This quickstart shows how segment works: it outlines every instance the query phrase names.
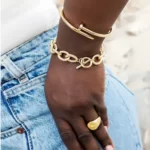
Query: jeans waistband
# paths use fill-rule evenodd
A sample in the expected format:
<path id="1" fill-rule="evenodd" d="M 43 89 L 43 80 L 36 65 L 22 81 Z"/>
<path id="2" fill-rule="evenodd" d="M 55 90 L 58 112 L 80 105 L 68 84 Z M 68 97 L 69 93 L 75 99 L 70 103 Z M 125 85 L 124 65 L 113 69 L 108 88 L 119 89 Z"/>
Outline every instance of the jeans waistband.
<path id="1" fill-rule="evenodd" d="M 50 57 L 49 46 L 49 44 L 50 40 L 55 38 L 57 33 L 57 26 L 35 37 L 19 46 L 7 52 L 1 56 L 1 79 L 2 85 L 7 82 L 13 79 L 18 81 L 20 83 L 26 82 L 32 78 L 33 74 L 28 75 L 27 73 L 34 69 L 39 67 L 40 68 L 39 66 L 43 65 L 44 61 L 43 59 L 48 57 Z M 41 61 L 43 60 L 43 63 L 40 64 L 39 62 Z"/>

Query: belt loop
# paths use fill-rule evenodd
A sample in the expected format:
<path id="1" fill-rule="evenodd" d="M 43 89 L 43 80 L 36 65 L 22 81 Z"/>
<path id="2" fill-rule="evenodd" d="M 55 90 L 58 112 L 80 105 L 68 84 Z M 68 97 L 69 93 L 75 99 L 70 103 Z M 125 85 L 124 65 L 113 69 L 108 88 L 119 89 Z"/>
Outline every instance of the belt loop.
<path id="1" fill-rule="evenodd" d="M 1 58 L 1 63 L 8 71 L 14 78 L 18 79 L 20 83 L 23 83 L 29 80 L 29 79 L 25 72 L 23 71 L 17 66 L 16 65 L 6 54 L 4 55 L 2 55 Z"/>

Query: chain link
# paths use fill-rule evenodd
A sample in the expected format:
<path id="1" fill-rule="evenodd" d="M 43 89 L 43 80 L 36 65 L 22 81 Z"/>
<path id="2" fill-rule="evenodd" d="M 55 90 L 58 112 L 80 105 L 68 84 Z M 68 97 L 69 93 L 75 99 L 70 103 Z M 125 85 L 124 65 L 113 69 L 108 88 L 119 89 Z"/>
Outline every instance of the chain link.
<path id="1" fill-rule="evenodd" d="M 57 54 L 58 58 L 62 61 L 64 61 L 74 63 L 79 63 L 79 65 L 75 68 L 78 69 L 82 67 L 83 68 L 89 68 L 93 65 L 97 65 L 101 64 L 103 60 L 104 54 L 103 48 L 101 46 L 100 53 L 101 54 L 97 54 L 92 57 L 93 58 L 87 57 L 79 58 L 74 55 L 67 52 L 68 51 L 62 50 L 58 51 L 58 46 L 57 48 L 56 40 L 52 40 L 50 44 L 50 52 L 53 54 Z"/>

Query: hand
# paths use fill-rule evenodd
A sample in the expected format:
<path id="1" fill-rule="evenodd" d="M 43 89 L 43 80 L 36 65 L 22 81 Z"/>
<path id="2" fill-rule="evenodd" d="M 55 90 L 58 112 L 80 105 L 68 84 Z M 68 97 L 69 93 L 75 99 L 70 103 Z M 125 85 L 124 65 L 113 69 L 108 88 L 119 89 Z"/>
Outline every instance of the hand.
<path id="1" fill-rule="evenodd" d="M 99 150 L 100 148 L 96 140 L 100 143 L 103 148 L 105 149 L 107 145 L 112 145 L 112 142 L 104 126 L 108 126 L 108 120 L 106 108 L 104 102 L 104 93 L 105 89 L 104 84 L 105 77 L 104 72 L 104 68 L 103 64 L 87 69 L 82 69 L 76 70 L 76 64 L 65 62 L 60 61 L 56 56 L 52 56 L 51 62 L 48 70 L 47 77 L 45 83 L 45 91 L 48 105 L 52 113 L 61 136 L 65 144 L 69 150 L 78 150 L 82 149 L 89 150 Z M 98 129 L 92 132 L 87 128 L 86 124 L 90 121 L 95 120 L 99 115 L 102 119 L 102 122 Z"/>

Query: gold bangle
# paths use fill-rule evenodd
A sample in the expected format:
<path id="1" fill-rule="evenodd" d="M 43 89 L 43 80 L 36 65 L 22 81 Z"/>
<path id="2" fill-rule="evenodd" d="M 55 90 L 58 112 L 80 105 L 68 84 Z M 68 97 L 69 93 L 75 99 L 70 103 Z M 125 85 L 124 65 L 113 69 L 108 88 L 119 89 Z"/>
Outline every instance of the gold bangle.
<path id="1" fill-rule="evenodd" d="M 102 46 L 100 49 L 100 54 L 97 54 L 92 57 L 93 58 L 87 57 L 79 58 L 76 56 L 67 52 L 68 51 L 60 50 L 62 51 L 58 51 L 58 48 L 55 40 L 52 40 L 51 43 L 50 47 L 50 51 L 52 54 L 56 54 L 61 61 L 64 61 L 74 63 L 79 63 L 79 65 L 75 68 L 78 69 L 82 67 L 83 68 L 89 68 L 93 65 L 100 65 L 102 63 L 104 55 L 104 52 Z"/>
<path id="2" fill-rule="evenodd" d="M 85 25 L 81 24 L 80 25 L 78 28 L 74 27 L 71 23 L 68 22 L 64 16 L 63 9 L 62 9 L 60 14 L 63 21 L 68 27 L 77 33 L 84 36 L 89 39 L 94 40 L 94 37 L 93 37 L 94 36 L 103 38 L 107 37 L 112 31 L 112 27 L 107 34 L 103 34 L 97 33 L 83 26 Z M 93 36 L 90 36 L 92 35 L 93 35 Z"/>

